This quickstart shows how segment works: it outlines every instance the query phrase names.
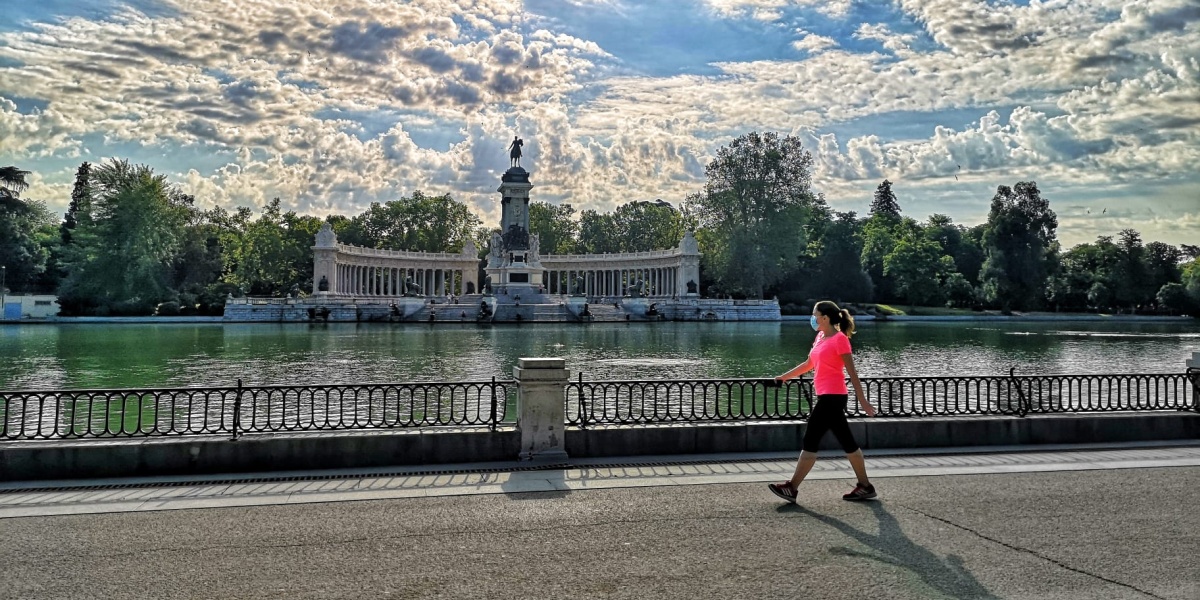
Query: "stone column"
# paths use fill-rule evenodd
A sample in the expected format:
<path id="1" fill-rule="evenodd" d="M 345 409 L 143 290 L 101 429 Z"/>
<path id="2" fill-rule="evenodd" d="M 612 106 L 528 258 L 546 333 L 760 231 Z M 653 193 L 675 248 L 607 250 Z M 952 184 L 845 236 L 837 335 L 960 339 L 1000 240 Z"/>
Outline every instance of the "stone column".
<path id="1" fill-rule="evenodd" d="M 517 425 L 521 440 L 519 459 L 540 462 L 562 461 L 568 458 L 565 448 L 565 388 L 570 374 L 565 368 L 565 360 L 561 358 L 520 358 L 513 370 L 518 389 L 517 409 L 518 417 Z"/>

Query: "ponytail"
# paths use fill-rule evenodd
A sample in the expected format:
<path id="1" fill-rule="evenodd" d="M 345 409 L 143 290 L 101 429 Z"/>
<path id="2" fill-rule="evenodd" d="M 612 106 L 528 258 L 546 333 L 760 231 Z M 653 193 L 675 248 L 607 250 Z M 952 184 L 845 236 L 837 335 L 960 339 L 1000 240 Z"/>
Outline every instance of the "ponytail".
<path id="1" fill-rule="evenodd" d="M 846 309 L 840 309 L 840 319 L 839 328 L 842 333 L 848 337 L 854 336 L 855 328 L 855 323 L 852 314 Z"/>
<path id="2" fill-rule="evenodd" d="M 853 317 L 849 311 L 841 308 L 831 301 L 820 301 L 814 307 L 816 311 L 830 318 L 832 324 L 847 337 L 851 337 L 855 331 L 855 325 Z"/>

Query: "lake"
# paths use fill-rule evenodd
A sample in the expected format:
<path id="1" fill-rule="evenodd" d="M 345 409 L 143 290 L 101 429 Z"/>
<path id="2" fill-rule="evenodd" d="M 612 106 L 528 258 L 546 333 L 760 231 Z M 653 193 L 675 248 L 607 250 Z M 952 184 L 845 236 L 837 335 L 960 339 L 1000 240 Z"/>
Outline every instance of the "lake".
<path id="1" fill-rule="evenodd" d="M 247 385 L 481 380 L 510 377 L 518 357 L 563 356 L 574 378 L 581 371 L 587 379 L 663 379 L 772 377 L 803 361 L 814 334 L 805 320 L 761 323 L 600 323 L 584 325 L 538 324 L 503 326 L 396 324 L 44 324 L 0 326 L 0 389 L 165 387 L 235 384 L 239 378 Z M 862 323 L 853 341 L 860 374 L 867 376 L 1005 375 L 1014 366 L 1019 374 L 1182 373 L 1186 359 L 1200 349 L 1200 323 L 1194 322 L 914 322 Z"/>

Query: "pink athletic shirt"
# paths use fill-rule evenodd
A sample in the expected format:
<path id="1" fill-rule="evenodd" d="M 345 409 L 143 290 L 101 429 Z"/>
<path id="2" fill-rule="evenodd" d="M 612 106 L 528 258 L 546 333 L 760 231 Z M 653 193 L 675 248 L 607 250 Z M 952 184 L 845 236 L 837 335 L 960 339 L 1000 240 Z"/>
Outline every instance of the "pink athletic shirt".
<path id="1" fill-rule="evenodd" d="M 819 332 L 810 353 L 809 357 L 815 368 L 814 385 L 816 395 L 835 394 L 848 394 L 848 389 L 845 381 L 843 355 L 852 353 L 850 341 L 842 332 L 836 332 L 833 336 L 826 338 L 824 334 Z"/>

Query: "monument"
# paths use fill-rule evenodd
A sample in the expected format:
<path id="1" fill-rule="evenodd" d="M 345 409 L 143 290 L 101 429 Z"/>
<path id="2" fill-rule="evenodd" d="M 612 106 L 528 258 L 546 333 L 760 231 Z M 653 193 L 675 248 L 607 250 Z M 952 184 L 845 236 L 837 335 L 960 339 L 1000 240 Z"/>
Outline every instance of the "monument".
<path id="1" fill-rule="evenodd" d="M 329 222 L 314 235 L 312 293 L 305 296 L 294 290 L 285 304 L 268 299 L 228 298 L 224 317 L 229 320 L 298 321 L 464 321 L 469 318 L 466 310 L 453 309 L 447 314 L 443 306 L 461 303 L 479 305 L 476 322 L 573 322 L 648 320 L 700 320 L 702 315 L 721 320 L 779 320 L 778 302 L 705 299 L 701 297 L 699 244 L 691 231 L 685 231 L 677 247 L 635 252 L 591 254 L 543 254 L 539 238 L 530 228 L 531 173 L 521 165 L 525 141 L 516 135 L 508 145 L 509 168 L 501 175 L 499 188 L 501 211 L 499 227 L 490 237 L 482 264 L 474 241 L 467 239 L 459 251 L 421 252 L 362 247 L 341 243 Z"/>
<path id="2" fill-rule="evenodd" d="M 540 260 L 538 237 L 529 233 L 529 192 L 533 186 L 529 180 L 529 173 L 519 165 L 523 141 L 515 137 L 510 147 L 510 168 L 502 175 L 501 184 L 497 190 L 501 195 L 501 211 L 500 232 L 492 234 L 485 271 L 494 291 L 499 291 L 500 295 L 513 296 L 524 294 L 528 297 L 544 290 L 543 269 Z"/>

